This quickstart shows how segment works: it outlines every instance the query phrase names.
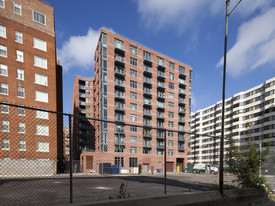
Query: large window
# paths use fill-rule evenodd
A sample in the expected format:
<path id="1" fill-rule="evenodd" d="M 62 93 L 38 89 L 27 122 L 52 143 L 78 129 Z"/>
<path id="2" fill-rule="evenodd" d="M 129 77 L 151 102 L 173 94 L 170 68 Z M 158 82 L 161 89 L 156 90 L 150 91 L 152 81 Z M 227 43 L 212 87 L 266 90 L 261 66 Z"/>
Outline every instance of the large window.
<path id="1" fill-rule="evenodd" d="M 170 62 L 169 63 L 169 68 L 173 70 L 174 70 L 174 63 Z"/>
<path id="2" fill-rule="evenodd" d="M 135 77 L 137 77 L 137 71 L 132 69 L 130 71 L 130 76 Z"/>
<path id="3" fill-rule="evenodd" d="M 115 40 L 115 48 L 120 48 L 118 49 L 124 50 L 124 42 L 120 40 L 116 39 Z"/>
<path id="4" fill-rule="evenodd" d="M 173 128 L 174 127 L 174 123 L 172 121 L 168 121 L 168 127 Z"/>
<path id="5" fill-rule="evenodd" d="M 1 94 L 8 95 L 8 84 L 2 83 L 1 84 Z"/>
<path id="6" fill-rule="evenodd" d="M 168 105 L 169 108 L 173 109 L 174 107 L 174 103 L 173 102 L 169 102 Z"/>
<path id="7" fill-rule="evenodd" d="M 137 136 L 130 136 L 130 143 L 137 143 Z"/>
<path id="8" fill-rule="evenodd" d="M 45 68 L 43 69 L 47 69 L 47 59 L 37 56 L 34 56 L 34 65 L 38 67 Z"/>
<path id="9" fill-rule="evenodd" d="M 9 132 L 9 121 L 2 120 L 2 131 L 5 132 Z"/>
<path id="10" fill-rule="evenodd" d="M 137 104 L 134 103 L 130 103 L 130 109 L 134 111 L 137 111 Z"/>
<path id="11" fill-rule="evenodd" d="M 24 80 L 24 70 L 23 69 L 19 69 L 18 67 L 17 72 L 17 79 L 22 80 Z"/>
<path id="12" fill-rule="evenodd" d="M 122 157 L 115 157 L 115 165 L 119 165 L 120 167 L 124 167 L 124 158 Z"/>
<path id="13" fill-rule="evenodd" d="M 0 75 L 4 76 L 8 76 L 8 69 L 7 65 L 1 64 L 0 65 Z"/>
<path id="14" fill-rule="evenodd" d="M 174 99 L 174 93 L 170 92 L 169 91 L 168 96 L 170 99 Z"/>
<path id="15" fill-rule="evenodd" d="M 8 139 L 2 139 L 2 150 L 10 150 L 10 140 Z"/>
<path id="16" fill-rule="evenodd" d="M 130 64 L 134 66 L 137 66 L 137 59 L 130 57 Z"/>
<path id="17" fill-rule="evenodd" d="M 130 121 L 134 121 L 137 122 L 137 115 L 133 114 L 130 114 Z"/>
<path id="18" fill-rule="evenodd" d="M 49 152 L 49 143 L 47 142 L 36 142 L 36 151 L 39 152 Z"/>
<path id="19" fill-rule="evenodd" d="M 15 41 L 22 44 L 23 42 L 23 34 L 21 32 L 17 31 L 15 31 Z"/>
<path id="20" fill-rule="evenodd" d="M 137 163 L 137 161 L 138 163 L 137 158 L 131 158 L 130 156 L 129 161 L 129 167 L 137 167 L 138 166 Z"/>
<path id="21" fill-rule="evenodd" d="M 0 56 L 5 57 L 7 57 L 7 47 L 3 45 L 0 45 Z"/>
<path id="22" fill-rule="evenodd" d="M 2 25 L 0 25 L 0 37 L 6 38 L 6 27 Z"/>
<path id="23" fill-rule="evenodd" d="M 19 50 L 16 50 L 16 61 L 23 62 L 24 62 L 24 59 L 23 52 Z"/>
<path id="24" fill-rule="evenodd" d="M 173 156 L 173 150 L 168 150 L 168 156 Z"/>
<path id="25" fill-rule="evenodd" d="M 130 153 L 136 154 L 137 152 L 137 147 L 130 147 Z"/>
<path id="26" fill-rule="evenodd" d="M 169 87 L 170 89 L 174 89 L 174 83 L 169 82 Z"/>
<path id="27" fill-rule="evenodd" d="M 173 146 L 174 145 L 174 141 L 172 140 L 168 140 L 168 146 Z"/>
<path id="28" fill-rule="evenodd" d="M 137 100 L 137 93 L 133 92 L 130 92 L 130 98 L 136 100 Z"/>
<path id="29" fill-rule="evenodd" d="M 169 111 L 168 114 L 169 119 L 170 118 L 174 118 L 174 112 Z"/>
<path id="30" fill-rule="evenodd" d="M 33 20 L 37 22 L 45 25 L 46 23 L 46 19 L 45 15 L 42 14 L 37 12 L 38 11 L 33 11 Z"/>
<path id="31" fill-rule="evenodd" d="M 39 91 L 35 91 L 35 101 L 38 101 L 48 103 L 48 93 Z"/>
<path id="32" fill-rule="evenodd" d="M 137 88 L 137 82 L 136 81 L 130 80 L 130 87 L 133 88 Z"/>
<path id="33" fill-rule="evenodd" d="M 36 135 L 47 136 L 49 136 L 49 126 L 47 125 L 36 125 Z"/>
<path id="34" fill-rule="evenodd" d="M 47 51 L 47 42 L 45 41 L 34 37 L 33 39 L 34 43 L 34 48 L 44 51 Z"/>
<path id="35" fill-rule="evenodd" d="M 36 118 L 41 119 L 49 119 L 49 115 L 48 112 L 40 111 L 36 111 Z"/>
<path id="36" fill-rule="evenodd" d="M 42 75 L 37 73 L 35 73 L 35 83 L 38 84 L 46 86 L 48 85 L 48 77 L 46 75 Z"/>
<path id="37" fill-rule="evenodd" d="M 137 47 L 133 46 L 134 45 L 130 45 L 130 53 L 136 55 L 137 55 Z"/>
<path id="38" fill-rule="evenodd" d="M 16 2 L 14 2 L 14 13 L 19 14 L 17 15 L 21 15 L 21 4 Z"/>
<path id="39" fill-rule="evenodd" d="M 25 96 L 25 92 L 23 87 L 17 87 L 17 97 L 24 98 Z"/>

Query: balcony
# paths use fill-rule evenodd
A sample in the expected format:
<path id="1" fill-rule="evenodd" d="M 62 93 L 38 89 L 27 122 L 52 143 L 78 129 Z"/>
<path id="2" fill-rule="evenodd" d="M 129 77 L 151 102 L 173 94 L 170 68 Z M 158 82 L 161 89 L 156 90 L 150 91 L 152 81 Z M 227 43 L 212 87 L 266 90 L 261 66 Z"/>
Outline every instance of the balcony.
<path id="1" fill-rule="evenodd" d="M 185 81 L 183 79 L 179 79 L 179 86 L 184 86 L 185 88 L 186 84 Z"/>
<path id="2" fill-rule="evenodd" d="M 157 65 L 159 69 L 161 69 L 165 70 L 166 68 L 166 66 L 164 62 L 158 61 L 158 65 Z"/>
<path id="3" fill-rule="evenodd" d="M 158 89 L 165 89 L 165 83 L 163 82 L 158 82 L 157 85 Z"/>
<path id="4" fill-rule="evenodd" d="M 178 123 L 183 124 L 185 124 L 185 122 L 184 118 L 179 118 L 178 121 Z"/>
<path id="5" fill-rule="evenodd" d="M 184 136 L 179 136 L 178 138 L 178 142 L 185 142 L 185 140 Z"/>
<path id="6" fill-rule="evenodd" d="M 125 76 L 125 72 L 124 69 L 123 69 L 116 67 L 115 70 L 115 75 L 117 76 L 124 77 Z"/>
<path id="7" fill-rule="evenodd" d="M 179 77 L 186 77 L 186 75 L 185 71 L 180 70 L 179 73 Z"/>
<path id="8" fill-rule="evenodd" d="M 182 152 L 186 151 L 185 150 L 184 146 L 178 146 L 178 151 Z"/>
<path id="9" fill-rule="evenodd" d="M 125 98 L 124 94 L 115 94 L 115 99 L 118 100 L 123 100 L 124 102 Z"/>
<path id="10" fill-rule="evenodd" d="M 179 89 L 179 95 L 181 96 L 185 96 L 186 94 L 184 89 Z"/>
<path id="11" fill-rule="evenodd" d="M 144 126 L 147 127 L 152 127 L 152 125 L 150 121 L 144 121 Z"/>
<path id="12" fill-rule="evenodd" d="M 143 84 L 146 85 L 147 85 L 151 86 L 152 84 L 152 83 L 151 79 L 147 78 L 144 78 L 143 80 Z"/>
<path id="13" fill-rule="evenodd" d="M 152 118 L 152 116 L 151 112 L 144 111 L 143 114 L 144 117 L 147 117 Z"/>
<path id="14" fill-rule="evenodd" d="M 120 138 L 116 139 L 115 140 L 115 145 L 125 146 L 125 143 L 124 139 L 118 139 Z"/>
<path id="15" fill-rule="evenodd" d="M 186 103 L 184 99 L 179 99 L 179 105 L 185 105 Z"/>
<path id="16" fill-rule="evenodd" d="M 115 48 L 115 52 L 119 53 L 124 55 L 125 51 L 124 45 L 122 44 L 116 43 L 116 41 L 114 46 Z"/>
<path id="17" fill-rule="evenodd" d="M 165 145 L 164 147 L 164 144 L 157 144 L 157 149 L 164 149 Z"/>
<path id="18" fill-rule="evenodd" d="M 165 129 L 164 124 L 157 124 L 157 128 L 160 129 Z"/>
<path id="19" fill-rule="evenodd" d="M 120 88 L 125 89 L 125 86 L 124 81 L 121 81 L 115 80 L 115 86 L 116 88 Z"/>
<path id="20" fill-rule="evenodd" d="M 79 97 L 84 97 L 85 99 L 85 93 L 79 93 Z"/>
<path id="21" fill-rule="evenodd" d="M 85 105 L 85 101 L 83 101 L 79 100 L 79 104 L 81 105 Z"/>
<path id="22" fill-rule="evenodd" d="M 124 66 L 125 62 L 124 61 L 124 57 L 120 56 L 115 56 L 115 63 L 121 66 Z"/>
<path id="23" fill-rule="evenodd" d="M 125 134 L 125 132 L 124 127 L 115 127 L 115 133 L 117 134 L 121 134 L 121 135 Z"/>
<path id="24" fill-rule="evenodd" d="M 144 100 L 143 103 L 144 106 L 148 106 L 151 107 L 152 105 L 151 101 L 147 100 Z"/>
<path id="25" fill-rule="evenodd" d="M 161 139 L 164 140 L 164 134 L 157 134 L 157 139 Z"/>
<path id="26" fill-rule="evenodd" d="M 165 119 L 165 115 L 163 114 L 159 114 L 158 112 L 157 117 L 159 119 Z"/>
<path id="27" fill-rule="evenodd" d="M 161 109 L 164 110 L 165 108 L 165 107 L 164 103 L 157 102 L 157 109 Z"/>
<path id="28" fill-rule="evenodd" d="M 179 108 L 178 113 L 181 114 L 185 114 L 186 113 L 185 109 L 183 109 Z"/>
<path id="29" fill-rule="evenodd" d="M 151 132 L 145 131 L 143 133 L 143 137 L 146 138 L 150 138 L 151 140 L 152 136 Z"/>
<path id="30" fill-rule="evenodd" d="M 150 67 L 144 66 L 143 71 L 143 73 L 148 75 L 152 75 L 152 69 Z"/>
<path id="31" fill-rule="evenodd" d="M 183 126 L 179 126 L 178 128 L 178 132 L 185 132 L 185 130 Z"/>
<path id="32" fill-rule="evenodd" d="M 164 81 L 166 77 L 164 72 L 162 72 L 158 71 L 157 74 L 158 79 L 163 79 Z"/>
<path id="33" fill-rule="evenodd" d="M 85 86 L 83 85 L 79 85 L 79 89 L 81 90 L 85 90 Z"/>
<path id="34" fill-rule="evenodd" d="M 152 63 L 152 60 L 150 56 L 144 56 L 143 58 L 143 62 L 146 64 L 152 65 L 153 61 Z"/>
<path id="35" fill-rule="evenodd" d="M 116 111 L 125 112 L 124 105 L 123 104 L 119 105 L 121 104 L 117 104 L 116 106 L 115 104 L 115 109 Z"/>
<path id="36" fill-rule="evenodd" d="M 143 91 L 143 95 L 150 96 L 152 96 L 152 94 L 151 90 L 148 90 L 144 89 Z"/>
<path id="37" fill-rule="evenodd" d="M 118 122 L 123 122 L 124 124 L 124 117 L 122 116 L 120 117 L 115 117 L 115 121 Z"/>
<path id="38" fill-rule="evenodd" d="M 146 148 L 152 148 L 151 142 L 146 142 L 148 143 L 143 143 L 143 147 Z"/>
<path id="39" fill-rule="evenodd" d="M 165 100 L 165 94 L 163 93 L 158 93 L 157 96 L 157 98 L 161 100 Z"/>

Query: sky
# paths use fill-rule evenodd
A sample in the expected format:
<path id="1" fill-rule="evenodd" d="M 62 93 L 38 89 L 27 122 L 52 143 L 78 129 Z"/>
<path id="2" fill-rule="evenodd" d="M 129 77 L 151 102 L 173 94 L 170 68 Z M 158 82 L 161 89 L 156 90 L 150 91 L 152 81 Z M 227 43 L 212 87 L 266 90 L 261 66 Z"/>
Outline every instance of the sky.
<path id="1" fill-rule="evenodd" d="M 91 0 L 47 0 L 54 9 L 57 53 L 57 57 L 63 67 L 63 101 L 65 113 L 71 113 L 72 94 L 74 77 L 79 76 L 91 79 L 94 75 L 94 52 L 99 37 L 100 29 L 104 27 L 172 58 L 189 65 L 193 68 L 192 81 L 192 112 L 213 105 L 222 98 L 222 86 L 225 20 L 225 0 Z M 254 87 L 275 76 L 275 0 L 243 0 L 229 16 L 226 85 L 226 99 L 234 94 Z M 229 9 L 233 8 L 238 0 L 231 0 Z"/>

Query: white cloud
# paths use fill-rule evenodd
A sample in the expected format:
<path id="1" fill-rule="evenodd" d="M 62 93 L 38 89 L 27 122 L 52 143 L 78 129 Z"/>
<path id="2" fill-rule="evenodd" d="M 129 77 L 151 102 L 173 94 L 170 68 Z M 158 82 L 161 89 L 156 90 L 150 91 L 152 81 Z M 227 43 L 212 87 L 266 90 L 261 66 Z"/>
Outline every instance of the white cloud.
<path id="1" fill-rule="evenodd" d="M 100 30 L 94 30 L 90 27 L 86 35 L 82 36 L 71 36 L 68 41 L 64 42 L 61 49 L 57 49 L 57 58 L 60 62 L 63 67 L 64 70 L 67 71 L 73 67 L 77 69 L 81 68 L 87 70 L 92 68 L 94 61 L 94 54 L 97 44 L 99 38 Z"/>
<path id="2" fill-rule="evenodd" d="M 242 24 L 238 30 L 237 40 L 233 47 L 228 51 L 227 56 L 227 66 L 229 74 L 233 76 L 238 76 L 244 73 L 255 69 L 266 64 L 270 64 L 275 63 L 275 26 L 274 22 L 275 16 L 275 6 L 264 13 L 256 17 L 249 21 Z M 222 57 L 216 66 L 223 66 L 223 59 Z"/>

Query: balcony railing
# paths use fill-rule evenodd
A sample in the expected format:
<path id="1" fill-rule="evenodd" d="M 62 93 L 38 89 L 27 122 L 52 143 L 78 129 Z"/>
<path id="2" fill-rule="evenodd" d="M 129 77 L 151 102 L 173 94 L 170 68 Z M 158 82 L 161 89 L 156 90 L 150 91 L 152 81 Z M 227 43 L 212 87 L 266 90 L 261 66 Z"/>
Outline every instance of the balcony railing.
<path id="1" fill-rule="evenodd" d="M 115 56 L 115 62 L 120 63 L 124 65 L 125 61 L 124 63 L 124 57 L 120 56 Z"/>
<path id="2" fill-rule="evenodd" d="M 123 105 L 117 105 L 119 104 L 115 105 L 115 109 L 117 110 L 124 111 L 125 110 Z"/>
<path id="3" fill-rule="evenodd" d="M 115 98 L 124 99 L 125 99 L 124 95 L 120 94 L 115 94 Z"/>
<path id="4" fill-rule="evenodd" d="M 186 75 L 185 71 L 180 70 L 179 72 L 179 76 L 186 76 Z"/>
<path id="5" fill-rule="evenodd" d="M 152 69 L 150 67 L 144 66 L 143 70 L 144 72 L 145 73 L 146 73 L 151 75 L 152 73 Z"/>
<path id="6" fill-rule="evenodd" d="M 152 147 L 151 142 L 146 142 L 148 143 L 143 143 L 143 147 L 150 148 Z"/>
<path id="7" fill-rule="evenodd" d="M 164 149 L 164 144 L 157 144 L 157 149 Z"/>
<path id="8" fill-rule="evenodd" d="M 165 89 L 165 84 L 162 82 L 158 82 L 157 85 L 158 89 L 159 88 Z"/>
<path id="9" fill-rule="evenodd" d="M 181 114 L 185 114 L 185 109 L 182 109 L 180 107 L 178 113 Z"/>
<path id="10" fill-rule="evenodd" d="M 185 140 L 184 136 L 179 136 L 178 139 L 178 141 L 185 142 Z"/>
<path id="11" fill-rule="evenodd" d="M 152 138 L 152 136 L 151 132 L 143 132 L 143 137 Z"/>
<path id="12" fill-rule="evenodd" d="M 186 85 L 184 80 L 180 79 L 179 80 L 179 85 L 181 85 L 185 86 Z"/>
<path id="13" fill-rule="evenodd" d="M 158 101 L 157 105 L 157 109 L 158 108 L 164 109 L 165 107 L 164 103 L 159 103 Z"/>
<path id="14" fill-rule="evenodd" d="M 115 139 L 115 145 L 125 145 L 125 141 L 122 139 Z"/>
<path id="15" fill-rule="evenodd" d="M 157 118 L 161 119 L 165 119 L 165 115 L 163 114 L 159 114 L 158 112 L 157 117 Z"/>
<path id="16" fill-rule="evenodd" d="M 179 99 L 179 104 L 186 104 L 185 100 Z"/>
<path id="17" fill-rule="evenodd" d="M 81 105 L 85 105 L 85 102 L 80 100 L 79 103 Z"/>
<path id="18" fill-rule="evenodd" d="M 148 84 L 151 85 L 152 83 L 151 79 L 145 78 L 144 77 L 143 82 L 144 84 Z"/>
<path id="19" fill-rule="evenodd" d="M 179 94 L 182 95 L 186 95 L 185 90 L 183 89 L 179 89 Z"/>
<path id="20" fill-rule="evenodd" d="M 151 122 L 145 121 L 144 122 L 144 126 L 151 127 L 152 126 Z"/>
<path id="21" fill-rule="evenodd" d="M 124 69 L 121 69 L 116 67 L 115 70 L 115 74 L 122 76 L 125 76 L 125 72 Z"/>
<path id="22" fill-rule="evenodd" d="M 152 105 L 151 101 L 147 100 L 145 100 L 144 99 L 143 104 L 148 106 L 152 106 Z"/>
<path id="23" fill-rule="evenodd" d="M 125 88 L 125 86 L 124 81 L 118 81 L 116 80 L 115 82 L 115 86 Z"/>
<path id="24" fill-rule="evenodd" d="M 183 151 L 184 153 L 185 149 L 184 146 L 178 146 L 178 151 Z"/>
<path id="25" fill-rule="evenodd" d="M 143 92 L 144 95 L 148 95 L 151 96 L 152 94 L 153 93 L 149 90 L 144 89 Z"/>
<path id="26" fill-rule="evenodd" d="M 164 73 L 165 72 L 162 72 L 158 71 L 157 75 L 160 79 L 161 78 L 165 79 L 166 77 Z"/>
<path id="27" fill-rule="evenodd" d="M 122 133 L 122 135 L 125 131 L 123 127 L 116 127 L 115 129 L 115 133 Z"/>
<path id="28" fill-rule="evenodd" d="M 84 91 L 85 87 L 86 86 L 81 85 L 79 85 L 79 89 L 83 89 Z"/>
<path id="29" fill-rule="evenodd" d="M 152 64 L 152 60 L 150 56 L 145 56 L 143 57 L 144 63 L 151 64 Z"/>
<path id="30" fill-rule="evenodd" d="M 115 117 L 115 121 L 122 122 L 124 122 L 124 118 L 122 117 Z"/>
<path id="31" fill-rule="evenodd" d="M 85 93 L 79 93 L 80 98 L 81 97 L 85 97 Z"/>
<path id="32" fill-rule="evenodd" d="M 159 99 L 165 99 L 165 95 L 162 93 L 158 93 L 157 96 Z"/>
<path id="33" fill-rule="evenodd" d="M 115 49 L 122 50 L 120 51 L 125 51 L 124 45 L 119 43 L 116 43 L 115 41 Z"/>

